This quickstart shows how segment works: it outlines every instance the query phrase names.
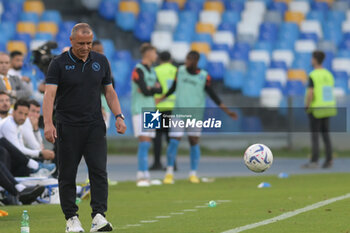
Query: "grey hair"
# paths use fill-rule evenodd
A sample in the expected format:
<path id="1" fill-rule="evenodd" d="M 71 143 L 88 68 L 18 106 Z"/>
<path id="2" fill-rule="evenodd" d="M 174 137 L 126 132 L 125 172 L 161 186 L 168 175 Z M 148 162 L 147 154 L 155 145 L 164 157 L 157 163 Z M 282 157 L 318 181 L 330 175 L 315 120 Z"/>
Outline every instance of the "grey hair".
<path id="1" fill-rule="evenodd" d="M 88 35 L 92 34 L 92 29 L 90 25 L 86 23 L 79 23 L 77 24 L 73 27 L 73 28 L 71 32 L 71 36 L 74 37 L 75 37 L 75 35 L 79 32 L 83 34 Z"/>

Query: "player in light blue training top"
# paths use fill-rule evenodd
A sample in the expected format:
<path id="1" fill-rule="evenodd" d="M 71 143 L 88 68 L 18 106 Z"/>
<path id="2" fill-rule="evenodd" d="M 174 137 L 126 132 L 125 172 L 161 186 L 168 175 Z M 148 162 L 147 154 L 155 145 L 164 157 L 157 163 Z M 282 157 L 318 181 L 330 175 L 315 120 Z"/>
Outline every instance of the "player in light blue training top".
<path id="1" fill-rule="evenodd" d="M 206 71 L 197 67 L 200 55 L 197 51 L 190 51 L 187 55 L 185 65 L 179 67 L 175 80 L 172 86 L 162 99 L 163 99 L 175 92 L 176 97 L 175 106 L 173 113 L 173 115 L 184 113 L 190 113 L 199 116 L 205 107 L 205 99 L 207 93 L 215 103 L 226 113 L 233 119 L 237 119 L 237 114 L 229 110 L 220 100 L 211 87 L 211 78 Z M 182 136 L 184 135 L 185 127 L 175 129 L 172 127 L 170 131 L 170 142 L 167 151 L 167 169 L 165 177 L 163 181 L 164 184 L 173 184 L 174 180 L 173 171 L 174 163 L 177 153 L 178 146 Z M 191 130 L 187 130 L 190 147 L 191 170 L 189 176 L 189 181 L 192 183 L 198 183 L 200 182 L 196 172 L 199 164 L 200 154 L 199 140 L 201 132 L 202 131 L 198 128 Z"/>

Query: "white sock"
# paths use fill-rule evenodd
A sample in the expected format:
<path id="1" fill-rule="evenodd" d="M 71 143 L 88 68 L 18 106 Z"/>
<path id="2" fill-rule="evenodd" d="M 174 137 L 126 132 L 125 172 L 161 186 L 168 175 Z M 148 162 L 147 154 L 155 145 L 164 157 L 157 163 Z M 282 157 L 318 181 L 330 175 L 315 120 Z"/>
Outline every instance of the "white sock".
<path id="1" fill-rule="evenodd" d="M 138 171 L 137 174 L 137 180 L 144 179 L 145 176 L 143 171 Z"/>
<path id="2" fill-rule="evenodd" d="M 15 187 L 18 192 L 21 192 L 27 187 L 22 184 L 16 184 Z"/>
<path id="3" fill-rule="evenodd" d="M 170 174 L 173 175 L 174 171 L 174 167 L 172 166 L 168 166 L 166 170 L 166 174 Z"/>
<path id="4" fill-rule="evenodd" d="M 197 174 L 195 170 L 191 170 L 189 174 L 189 176 L 197 176 Z"/>
<path id="5" fill-rule="evenodd" d="M 146 179 L 150 179 L 150 175 L 149 171 L 144 171 L 144 176 Z"/>
<path id="6" fill-rule="evenodd" d="M 28 164 L 27 162 L 27 167 L 32 169 L 37 170 L 39 167 L 39 163 L 32 159 L 29 159 Z"/>

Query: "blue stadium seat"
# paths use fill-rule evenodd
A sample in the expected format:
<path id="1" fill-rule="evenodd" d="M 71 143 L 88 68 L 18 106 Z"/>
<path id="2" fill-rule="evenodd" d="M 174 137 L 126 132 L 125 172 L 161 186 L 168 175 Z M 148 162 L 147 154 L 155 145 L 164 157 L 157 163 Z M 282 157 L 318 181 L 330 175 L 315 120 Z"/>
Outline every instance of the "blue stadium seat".
<path id="1" fill-rule="evenodd" d="M 184 10 L 185 10 L 198 13 L 199 12 L 203 9 L 203 2 L 195 1 L 188 1 L 185 3 Z"/>
<path id="2" fill-rule="evenodd" d="M 251 48 L 250 44 L 243 42 L 238 42 L 234 44 L 234 49 L 236 49 L 242 51 L 247 51 L 249 52 Z"/>
<path id="3" fill-rule="evenodd" d="M 116 13 L 118 10 L 118 1 L 114 0 L 102 0 L 99 6 L 98 12 L 104 19 L 109 20 L 113 20 L 115 17 Z"/>
<path id="4" fill-rule="evenodd" d="M 298 80 L 288 80 L 286 86 L 286 95 L 289 96 L 304 96 L 305 94 L 305 90 L 306 90 L 305 86 L 302 81 Z"/>
<path id="5" fill-rule="evenodd" d="M 344 39 L 339 46 L 339 49 L 349 49 L 350 51 L 350 39 L 346 38 L 344 38 Z"/>
<path id="6" fill-rule="evenodd" d="M 316 10 L 324 12 L 327 12 L 329 9 L 328 3 L 326 2 L 321 2 L 315 1 L 311 3 L 311 6 L 312 10 Z"/>
<path id="7" fill-rule="evenodd" d="M 327 15 L 327 19 L 328 21 L 332 21 L 337 23 L 340 24 L 346 19 L 346 15 L 344 11 L 328 11 Z"/>
<path id="8" fill-rule="evenodd" d="M 129 76 L 131 72 L 130 65 L 127 61 L 119 60 L 111 63 L 111 69 L 114 75 L 114 78 L 116 82 L 116 87 L 118 84 L 123 86 L 125 83 L 126 82 L 130 80 L 130 78 Z"/>
<path id="9" fill-rule="evenodd" d="M 310 53 L 295 53 L 294 60 L 291 68 L 296 69 L 303 69 L 308 73 L 312 68 L 311 64 L 311 60 L 312 54 Z"/>
<path id="10" fill-rule="evenodd" d="M 131 68 L 129 63 L 125 61 L 121 60 L 111 63 L 111 68 L 113 75 L 115 83 L 115 87 L 119 95 L 120 94 L 122 96 L 126 95 L 130 90 L 128 90 L 128 83 L 130 83 L 131 72 Z"/>
<path id="11" fill-rule="evenodd" d="M 245 62 L 247 62 L 249 59 L 249 51 L 245 51 L 236 49 L 232 49 L 234 50 L 231 50 L 229 54 L 231 59 L 236 60 L 241 60 Z"/>
<path id="12" fill-rule="evenodd" d="M 225 1 L 225 6 L 226 10 L 230 10 L 235 11 L 239 13 L 241 13 L 244 9 L 244 3 L 241 1 Z"/>
<path id="13" fill-rule="evenodd" d="M 226 52 L 230 52 L 230 48 L 228 44 L 220 44 L 214 43 L 211 48 L 212 51 L 217 50 L 219 51 L 222 50 Z"/>
<path id="14" fill-rule="evenodd" d="M 241 90 L 243 85 L 244 79 L 244 74 L 242 71 L 238 71 L 234 69 L 226 69 L 225 73 L 224 74 L 224 85 L 229 88 L 235 90 Z"/>
<path id="15" fill-rule="evenodd" d="M 15 1 L 3 1 L 4 13 L 8 13 L 17 16 L 23 11 L 23 2 Z"/>
<path id="16" fill-rule="evenodd" d="M 205 42 L 209 44 L 210 46 L 213 42 L 212 37 L 210 34 L 204 33 L 195 33 L 193 39 L 194 42 Z"/>
<path id="17" fill-rule="evenodd" d="M 33 39 L 38 40 L 42 40 L 49 41 L 54 40 L 54 38 L 52 34 L 50 33 L 36 33 L 35 38 Z"/>
<path id="18" fill-rule="evenodd" d="M 299 38 L 299 39 L 312 40 L 316 43 L 317 43 L 319 39 L 317 34 L 315 33 L 300 33 Z"/>
<path id="19" fill-rule="evenodd" d="M 270 68 L 273 69 L 283 69 L 287 71 L 288 69 L 286 63 L 283 61 L 276 61 L 272 60 L 270 64 Z"/>
<path id="20" fill-rule="evenodd" d="M 221 22 L 226 23 L 233 24 L 237 24 L 241 19 L 240 14 L 238 12 L 234 11 L 226 11 L 222 14 L 222 18 Z"/>
<path id="21" fill-rule="evenodd" d="M 174 34 L 173 39 L 175 41 L 179 41 L 186 42 L 190 43 L 192 40 L 192 34 L 194 33 L 190 33 L 182 30 L 176 30 Z"/>
<path id="22" fill-rule="evenodd" d="M 156 21 L 156 14 L 149 12 L 140 12 L 137 19 L 139 22 L 143 22 L 147 23 L 146 22 L 153 25 Z"/>
<path id="23" fill-rule="evenodd" d="M 116 20 L 116 25 L 124 31 L 133 31 L 135 27 L 136 23 L 136 18 L 134 14 L 130 12 L 118 12 L 116 15 L 115 22 Z"/>
<path id="24" fill-rule="evenodd" d="M 275 41 L 274 48 L 274 49 L 287 50 L 294 50 L 294 41 L 284 40 L 280 40 L 276 42 Z"/>
<path id="25" fill-rule="evenodd" d="M 263 62 L 249 62 L 248 66 L 249 72 L 255 72 L 260 73 L 264 75 L 265 75 L 266 68 L 267 68 L 265 63 Z"/>
<path id="26" fill-rule="evenodd" d="M 164 3 L 163 1 L 162 10 L 173 10 L 177 12 L 179 12 L 180 8 L 179 10 L 179 6 L 178 3 L 174 2 L 169 2 L 165 1 Z"/>
<path id="27" fill-rule="evenodd" d="M 279 36 L 278 36 L 280 40 L 296 40 L 299 36 L 299 28 L 297 24 L 293 23 L 286 22 L 281 24 L 279 30 Z"/>
<path id="28" fill-rule="evenodd" d="M 350 58 L 350 50 L 339 50 L 336 55 L 336 57 L 341 58 Z"/>
<path id="29" fill-rule="evenodd" d="M 72 29 L 77 22 L 73 21 L 66 21 L 62 22 L 59 26 L 59 33 L 63 32 L 66 33 L 70 34 Z"/>
<path id="30" fill-rule="evenodd" d="M 350 40 L 350 32 L 345 32 L 343 35 L 343 39 L 346 40 Z"/>
<path id="31" fill-rule="evenodd" d="M 198 17 L 198 14 L 194 12 L 186 10 L 182 11 L 178 14 L 179 18 L 179 22 L 181 23 L 194 25 L 197 21 Z"/>
<path id="32" fill-rule="evenodd" d="M 22 12 L 20 15 L 20 21 L 31 22 L 35 24 L 38 24 L 39 20 L 39 16 L 35 13 L 31 12 Z"/>
<path id="33" fill-rule="evenodd" d="M 2 23 L 7 22 L 16 23 L 18 20 L 18 14 L 14 14 L 8 11 L 6 11 L 2 13 L 1 17 L 1 21 Z"/>
<path id="34" fill-rule="evenodd" d="M 253 79 L 251 79 L 247 76 L 244 81 L 243 87 L 242 88 L 242 93 L 244 96 L 257 98 L 260 97 L 260 93 L 263 86 L 263 84 L 255 82 L 257 81 Z"/>
<path id="35" fill-rule="evenodd" d="M 278 36 L 278 25 L 274 23 L 269 22 L 265 22 L 260 25 L 260 29 L 259 40 L 270 41 L 276 41 Z"/>
<path id="36" fill-rule="evenodd" d="M 3 22 L 1 23 L 0 24 L 0 30 L 2 34 L 0 41 L 2 39 L 10 40 L 8 39 L 10 39 L 15 35 L 16 31 L 16 24 L 12 22 Z"/>
<path id="37" fill-rule="evenodd" d="M 104 52 L 106 57 L 107 57 L 110 61 L 112 57 L 115 50 L 114 42 L 110 39 L 100 39 L 101 42 L 104 48 Z"/>
<path id="38" fill-rule="evenodd" d="M 334 53 L 330 51 L 324 51 L 326 56 L 325 57 L 324 61 L 323 62 L 323 67 L 329 70 L 332 70 L 332 61 L 334 57 Z"/>
<path id="39" fill-rule="evenodd" d="M 246 61 L 246 63 L 249 59 L 250 44 L 242 42 L 238 42 L 236 43 L 235 43 L 233 48 L 230 52 L 229 54 L 231 59 L 240 60 Z"/>
<path id="40" fill-rule="evenodd" d="M 42 15 L 41 17 L 41 21 L 50 22 L 54 22 L 58 25 L 60 25 L 62 21 L 61 15 L 59 11 L 55 10 L 45 10 Z"/>
<path id="41" fill-rule="evenodd" d="M 285 13 L 288 9 L 288 5 L 284 2 L 274 2 L 276 1 L 272 2 L 270 6 L 270 10 L 272 10 L 280 12 L 283 17 Z"/>
<path id="42" fill-rule="evenodd" d="M 339 87 L 343 89 L 347 95 L 350 92 L 349 89 L 348 83 L 349 79 L 347 73 L 345 72 L 341 72 L 337 71 L 339 72 L 334 72 L 335 83 L 335 87 Z"/>
<path id="43" fill-rule="evenodd" d="M 20 40 L 24 42 L 27 46 L 28 49 L 30 45 L 30 43 L 32 39 L 31 35 L 26 33 L 16 33 L 13 39 L 14 40 Z"/>
<path id="44" fill-rule="evenodd" d="M 212 78 L 214 80 L 222 80 L 224 76 L 224 74 L 225 68 L 223 63 L 221 62 L 208 62 L 207 65 L 207 70 L 209 74 Z"/>
<path id="45" fill-rule="evenodd" d="M 308 20 L 315 20 L 320 22 L 321 26 L 325 23 L 326 16 L 325 12 L 318 10 L 312 10 L 307 13 L 306 18 Z"/>
<path id="46" fill-rule="evenodd" d="M 7 51 L 6 44 L 7 43 L 0 42 L 0 51 L 2 52 L 6 52 Z"/>
<path id="47" fill-rule="evenodd" d="M 141 12 L 146 12 L 156 14 L 158 11 L 158 7 L 157 3 L 153 2 L 142 2 L 141 5 Z"/>
<path id="48" fill-rule="evenodd" d="M 341 27 L 341 24 L 332 21 L 328 21 L 324 24 L 323 29 L 323 31 L 328 33 L 324 33 L 324 40 L 328 40 L 333 42 L 334 44 L 338 46 L 342 41 L 343 39 L 343 35 Z"/>
<path id="49" fill-rule="evenodd" d="M 127 62 L 130 63 L 132 62 L 132 57 L 131 53 L 127 50 L 118 50 L 114 52 L 113 56 L 113 60 L 116 61 L 122 60 Z"/>
<path id="50" fill-rule="evenodd" d="M 261 41 L 257 42 L 254 46 L 254 49 L 257 50 L 264 50 L 268 52 L 270 54 L 272 54 L 273 48 L 273 42 L 271 41 Z"/>
<path id="51" fill-rule="evenodd" d="M 208 61 L 206 55 L 204 54 L 200 54 L 200 58 L 198 62 L 198 67 L 201 69 L 207 69 L 207 65 Z"/>
<path id="52" fill-rule="evenodd" d="M 139 40 L 143 42 L 148 42 L 150 41 L 152 32 L 153 32 L 154 26 L 153 24 L 150 24 L 147 22 L 138 21 L 136 24 L 133 32 L 135 37 Z"/>
<path id="53" fill-rule="evenodd" d="M 236 31 L 237 29 L 235 24 L 227 23 L 228 22 L 223 22 L 218 26 L 217 30 L 224 31 L 230 31 L 235 35 L 236 35 Z"/>

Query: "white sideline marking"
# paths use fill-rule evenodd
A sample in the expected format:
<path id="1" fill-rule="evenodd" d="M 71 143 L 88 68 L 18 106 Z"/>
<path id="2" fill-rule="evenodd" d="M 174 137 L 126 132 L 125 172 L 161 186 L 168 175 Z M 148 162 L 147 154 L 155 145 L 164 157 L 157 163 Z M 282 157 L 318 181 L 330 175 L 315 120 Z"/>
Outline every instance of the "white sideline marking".
<path id="1" fill-rule="evenodd" d="M 182 211 L 189 212 L 196 212 L 198 210 L 196 209 L 186 209 Z"/>
<path id="2" fill-rule="evenodd" d="M 152 223 L 160 221 L 158 220 L 142 220 L 139 222 L 144 223 Z"/>
<path id="3" fill-rule="evenodd" d="M 282 220 L 289 218 L 308 211 L 313 210 L 332 203 L 349 198 L 350 198 L 350 193 L 344 195 L 326 200 L 307 206 L 303 208 L 288 212 L 278 216 L 259 222 L 239 227 L 223 232 L 221 233 L 236 233 L 255 228 L 261 226 L 276 222 Z"/>
<path id="4" fill-rule="evenodd" d="M 157 216 L 154 218 L 161 219 L 171 218 L 171 216 Z"/>
<path id="5" fill-rule="evenodd" d="M 228 203 L 233 201 L 230 200 L 219 200 L 216 202 L 223 203 Z"/>
<path id="6" fill-rule="evenodd" d="M 195 206 L 195 208 L 207 208 L 209 206 L 204 205 L 202 206 Z"/>
<path id="7" fill-rule="evenodd" d="M 181 212 L 173 212 L 169 214 L 173 215 L 183 215 L 185 213 Z"/>
<path id="8" fill-rule="evenodd" d="M 141 224 L 130 224 L 126 225 L 126 227 L 138 227 L 143 225 Z"/>

